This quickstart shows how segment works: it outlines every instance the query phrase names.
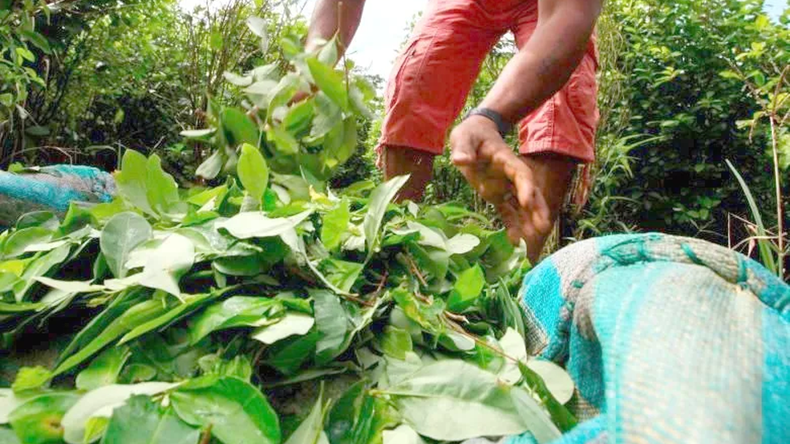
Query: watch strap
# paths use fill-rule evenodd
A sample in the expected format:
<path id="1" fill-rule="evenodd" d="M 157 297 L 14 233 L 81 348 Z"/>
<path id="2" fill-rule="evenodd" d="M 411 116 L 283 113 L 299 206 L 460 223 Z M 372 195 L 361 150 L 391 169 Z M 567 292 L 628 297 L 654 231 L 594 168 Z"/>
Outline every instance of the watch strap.
<path id="1" fill-rule="evenodd" d="M 505 120 L 499 113 L 488 108 L 475 108 L 471 110 L 465 115 L 464 120 L 472 116 L 479 115 L 487 118 L 495 123 L 498 129 L 499 134 L 504 138 L 512 131 L 513 125 Z"/>

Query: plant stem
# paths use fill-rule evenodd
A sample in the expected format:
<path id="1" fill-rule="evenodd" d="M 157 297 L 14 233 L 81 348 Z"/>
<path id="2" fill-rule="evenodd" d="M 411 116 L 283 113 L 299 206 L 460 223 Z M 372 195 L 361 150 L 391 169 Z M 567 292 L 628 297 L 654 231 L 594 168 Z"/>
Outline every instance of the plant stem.
<path id="1" fill-rule="evenodd" d="M 771 132 L 774 170 L 776 199 L 777 207 L 778 235 L 778 274 L 780 279 L 784 278 L 785 248 L 784 235 L 784 219 L 782 199 L 781 180 L 779 167 L 778 146 L 775 117 L 773 114 L 769 117 Z"/>
<path id="2" fill-rule="evenodd" d="M 209 444 L 211 440 L 212 434 L 211 432 L 212 428 L 212 424 L 209 424 L 203 432 L 199 444 Z"/>

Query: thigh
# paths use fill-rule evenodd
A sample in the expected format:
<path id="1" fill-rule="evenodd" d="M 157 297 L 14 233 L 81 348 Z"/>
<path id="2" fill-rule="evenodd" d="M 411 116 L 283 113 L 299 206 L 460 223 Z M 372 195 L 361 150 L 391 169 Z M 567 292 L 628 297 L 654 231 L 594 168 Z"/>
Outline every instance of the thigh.
<path id="1" fill-rule="evenodd" d="M 521 153 L 526 154 L 547 152 L 567 156 L 583 162 L 592 162 L 595 157 L 594 148 L 596 131 L 599 119 L 597 100 L 596 63 L 592 55 L 587 54 L 564 87 L 521 122 L 519 133 L 521 144 Z"/>
<path id="2" fill-rule="evenodd" d="M 438 154 L 442 152 L 447 131 L 464 106 L 465 100 L 479 72 L 482 61 L 502 34 L 494 26 L 487 23 L 473 0 L 451 0 L 447 1 L 432 1 L 394 66 L 387 88 L 386 101 L 386 115 L 383 123 L 381 145 L 398 145 L 431 152 Z"/>
<path id="3" fill-rule="evenodd" d="M 519 133 L 522 154 L 539 153 L 553 153 L 570 157 L 583 162 L 590 162 L 594 160 L 594 141 L 599 118 L 599 112 L 597 104 L 597 85 L 596 74 L 598 67 L 595 39 L 591 37 L 586 54 L 564 87 L 540 107 L 521 121 Z M 538 10 L 536 2 L 525 2 L 524 6 L 515 12 L 512 20 L 517 46 L 521 48 L 528 43 L 537 26 L 538 18 Z"/>

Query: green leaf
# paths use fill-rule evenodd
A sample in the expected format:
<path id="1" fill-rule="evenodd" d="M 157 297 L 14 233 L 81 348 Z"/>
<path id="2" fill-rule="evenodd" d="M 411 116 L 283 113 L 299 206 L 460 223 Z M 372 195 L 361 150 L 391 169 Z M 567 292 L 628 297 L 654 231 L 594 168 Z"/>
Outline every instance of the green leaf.
<path id="1" fill-rule="evenodd" d="M 123 344 L 133 340 L 147 333 L 161 328 L 174 323 L 181 318 L 186 316 L 199 309 L 205 304 L 216 298 L 222 296 L 220 291 L 215 293 L 196 295 L 188 295 L 182 299 L 184 301 L 168 311 L 164 314 L 149 321 L 138 325 L 120 339 L 119 344 Z"/>
<path id="2" fill-rule="evenodd" d="M 67 245 L 63 245 L 33 260 L 25 269 L 19 282 L 14 285 L 13 290 L 17 304 L 23 301 L 29 289 L 36 283 L 35 279 L 48 273 L 54 267 L 64 262 L 69 254 L 71 248 Z"/>
<path id="3" fill-rule="evenodd" d="M 26 401 L 12 411 L 8 418 L 11 425 L 22 442 L 28 444 L 53 444 L 62 442 L 63 436 L 63 430 L 61 426 L 61 422 L 65 414 L 79 399 L 79 395 L 72 393 L 51 393 L 37 396 Z"/>
<path id="4" fill-rule="evenodd" d="M 104 311 L 93 317 L 87 325 L 82 329 L 78 333 L 65 349 L 61 351 L 59 358 L 58 366 L 68 357 L 94 340 L 109 326 L 128 309 L 148 297 L 139 290 L 124 292 L 112 299 L 110 303 Z"/>
<path id="5" fill-rule="evenodd" d="M 468 269 L 461 273 L 456 282 L 448 302 L 448 308 L 452 311 L 457 312 L 461 312 L 472 306 L 480 295 L 485 285 L 485 276 L 483 271 L 478 263 L 473 267 Z"/>
<path id="6" fill-rule="evenodd" d="M 146 213 L 153 215 L 155 214 L 149 204 L 147 192 L 148 162 L 145 156 L 133 150 L 127 150 L 123 157 L 121 170 L 115 173 L 115 179 L 118 193 L 125 201 Z"/>
<path id="7" fill-rule="evenodd" d="M 314 57 L 310 57 L 306 61 L 312 76 L 317 86 L 336 104 L 346 112 L 349 106 L 349 101 L 348 94 L 343 76 L 331 67 L 324 64 Z"/>
<path id="8" fill-rule="evenodd" d="M 561 431 L 567 432 L 574 428 L 578 422 L 568 409 L 556 400 L 548 389 L 542 378 L 526 364 L 522 362 L 518 362 L 518 367 L 524 379 L 524 383 L 530 390 L 533 395 L 530 399 L 534 401 L 536 396 L 540 401 L 544 409 L 547 410 L 551 420 Z M 544 417 L 535 417 L 536 420 L 545 421 Z M 524 416 L 529 418 L 529 415 Z"/>
<path id="9" fill-rule="evenodd" d="M 91 362 L 89 366 L 78 374 L 76 380 L 76 387 L 80 390 L 92 390 L 104 386 L 115 384 L 122 369 L 131 354 L 127 346 L 115 346 L 107 349 Z"/>
<path id="10" fill-rule="evenodd" d="M 384 333 L 381 339 L 381 350 L 387 355 L 402 360 L 406 360 L 406 354 L 413 350 L 412 340 L 409 332 L 392 326 L 388 326 L 384 329 Z"/>
<path id="11" fill-rule="evenodd" d="M 292 374 L 297 371 L 308 358 L 313 355 L 320 335 L 317 331 L 313 330 L 306 335 L 302 337 L 288 339 L 279 342 L 270 348 L 266 362 L 273 367 L 282 373 L 288 375 Z"/>
<path id="12" fill-rule="evenodd" d="M 48 211 L 39 211 L 25 214 L 19 218 L 16 224 L 16 229 L 20 230 L 33 227 L 40 227 L 45 228 L 51 231 L 58 229 L 60 223 L 57 217 L 52 213 Z M 70 212 L 74 206 L 70 206 L 69 210 Z M 65 225 L 65 218 L 64 223 Z"/>
<path id="13" fill-rule="evenodd" d="M 0 94 L 0 105 L 6 106 L 7 107 L 11 107 L 14 103 L 14 97 L 12 94 L 8 93 L 2 93 L 4 94 Z"/>
<path id="14" fill-rule="evenodd" d="M 382 435 L 382 444 L 425 444 L 425 442 L 420 435 L 409 426 L 404 424 L 393 430 L 385 430 Z"/>
<path id="15" fill-rule="evenodd" d="M 324 433 L 324 421 L 326 413 L 325 407 L 323 403 L 323 385 L 322 389 L 315 404 L 308 415 L 291 435 L 285 444 L 329 444 L 328 439 Z"/>
<path id="16" fill-rule="evenodd" d="M 326 428 L 329 440 L 333 444 L 350 444 L 356 442 L 354 439 L 355 425 L 360 418 L 360 411 L 365 393 L 366 381 L 359 381 L 348 388 L 345 392 L 332 407 L 328 415 Z"/>
<path id="17" fill-rule="evenodd" d="M 67 293 L 88 293 L 101 291 L 106 287 L 99 285 L 95 285 L 88 281 L 85 282 L 81 281 L 64 281 L 43 277 L 37 277 L 35 280 L 51 288 Z"/>
<path id="18" fill-rule="evenodd" d="M 278 321 L 274 324 L 262 327 L 254 331 L 251 336 L 254 339 L 269 345 L 273 344 L 283 339 L 296 335 L 301 336 L 307 334 L 315 324 L 315 320 L 313 316 L 301 313 L 289 311 Z"/>
<path id="19" fill-rule="evenodd" d="M 261 238 L 274 237 L 279 236 L 294 229 L 311 215 L 313 211 L 309 210 L 290 217 L 280 218 L 269 218 L 262 213 L 256 212 L 241 213 L 227 220 L 216 224 L 217 229 L 226 229 L 230 234 L 239 239 Z"/>
<path id="20" fill-rule="evenodd" d="M 5 241 L 3 245 L 3 255 L 4 259 L 9 259 L 17 257 L 29 251 L 33 251 L 28 248 L 34 245 L 46 243 L 52 238 L 53 234 L 52 230 L 44 227 L 31 227 L 29 228 L 19 229 L 12 232 Z"/>
<path id="21" fill-rule="evenodd" d="M 415 322 L 426 331 L 436 334 L 442 332 L 443 326 L 440 317 L 444 309 L 441 299 L 434 299 L 431 305 L 418 301 L 414 295 L 410 292 L 401 287 L 396 289 L 391 292 L 392 297 L 408 318 Z"/>
<path id="22" fill-rule="evenodd" d="M 447 241 L 446 249 L 451 254 L 465 254 L 470 252 L 476 248 L 480 243 L 480 239 L 477 237 L 470 234 L 458 234 Z"/>
<path id="23" fill-rule="evenodd" d="M 161 159 L 155 154 L 147 159 L 146 190 L 146 194 L 150 207 L 159 214 L 163 215 L 169 212 L 175 204 L 179 202 L 178 186 L 174 178 L 170 175 L 164 172 L 161 166 Z"/>
<path id="24" fill-rule="evenodd" d="M 213 436 L 225 444 L 246 443 L 279 444 L 281 439 L 278 417 L 259 390 L 243 380 L 231 377 L 225 377 L 216 380 L 209 385 L 192 388 L 186 387 L 176 391 L 170 396 L 173 407 L 181 419 L 194 426 L 207 427 L 210 423 Z"/>
<path id="25" fill-rule="evenodd" d="M 373 87 L 363 78 L 357 77 L 354 82 L 349 91 L 349 96 L 351 100 L 351 104 L 358 114 L 367 119 L 375 120 L 375 115 L 370 110 L 366 103 L 375 98 L 377 93 Z"/>
<path id="26" fill-rule="evenodd" d="M 338 35 L 336 34 L 333 38 L 328 41 L 325 45 L 323 45 L 317 56 L 318 61 L 327 66 L 331 67 L 336 65 L 339 58 L 337 40 Z"/>
<path id="27" fill-rule="evenodd" d="M 334 259 L 326 259 L 320 263 L 318 268 L 321 272 L 332 285 L 345 293 L 349 292 L 359 277 L 364 268 L 364 264 L 362 264 Z"/>
<path id="28" fill-rule="evenodd" d="M 271 298 L 235 296 L 208 307 L 200 314 L 194 317 L 192 325 L 189 331 L 192 345 L 196 343 L 214 331 L 245 326 L 260 326 L 270 322 L 271 315 L 283 306 L 277 301 Z"/>
<path id="29" fill-rule="evenodd" d="M 234 256 L 215 259 L 212 266 L 218 271 L 226 275 L 231 276 L 253 277 L 264 273 L 271 268 L 272 262 L 267 250 L 267 255 Z"/>
<path id="30" fill-rule="evenodd" d="M 402 421 L 397 415 L 395 415 L 387 400 L 363 394 L 364 395 L 356 399 L 358 406 L 358 416 L 356 421 L 353 425 L 349 439 L 333 442 L 333 444 L 360 443 L 380 442 L 383 430 L 393 427 Z"/>
<path id="31" fill-rule="evenodd" d="M 392 397 L 399 411 L 407 422 L 420 434 L 436 440 L 445 441 L 459 441 L 484 436 L 500 436 L 520 434 L 528 430 L 528 424 L 520 415 L 511 396 L 513 389 L 498 382 L 496 376 L 477 367 L 459 360 L 444 360 L 419 369 L 406 380 L 387 390 Z"/>
<path id="32" fill-rule="evenodd" d="M 180 135 L 186 138 L 190 139 L 194 139 L 207 141 L 210 137 L 216 133 L 216 128 L 208 128 L 206 129 L 202 129 L 186 130 L 181 132 Z"/>
<path id="33" fill-rule="evenodd" d="M 234 108 L 225 108 L 220 116 L 222 132 L 229 146 L 234 148 L 239 145 L 246 143 L 254 146 L 258 146 L 259 132 L 257 127 L 253 121 L 243 112 Z"/>
<path id="34" fill-rule="evenodd" d="M 150 382 L 132 385 L 113 385 L 105 386 L 89 392 L 81 398 L 67 411 L 62 420 L 62 425 L 64 433 L 63 438 L 69 444 L 83 444 L 86 430 L 86 425 L 90 418 L 97 416 L 106 417 L 111 417 L 114 409 L 123 405 L 126 400 L 136 395 L 153 395 L 161 393 L 176 387 L 178 384 L 158 382 Z"/>
<path id="35" fill-rule="evenodd" d="M 16 46 L 16 52 L 19 57 L 30 62 L 34 62 L 36 59 L 35 60 L 35 55 L 26 47 L 22 46 L 18 46 L 17 48 Z"/>
<path id="36" fill-rule="evenodd" d="M 117 443 L 130 444 L 196 444 L 200 437 L 200 431 L 188 425 L 179 419 L 170 408 L 162 412 L 158 405 L 153 402 L 146 396 L 134 396 L 127 401 L 125 405 L 114 410 L 101 444 L 113 444 Z"/>
<path id="37" fill-rule="evenodd" d="M 159 300 L 147 300 L 133 305 L 121 315 L 114 319 L 93 339 L 77 352 L 67 358 L 57 367 L 53 373 L 56 376 L 78 365 L 135 327 L 158 317 L 167 311 L 168 307 Z M 63 356 L 68 355 L 63 352 Z"/>
<path id="38" fill-rule="evenodd" d="M 261 202 L 268 183 L 268 179 L 269 173 L 267 164 L 260 151 L 249 143 L 242 145 L 242 152 L 237 169 L 239 178 L 247 192 L 259 203 Z"/>
<path id="39" fill-rule="evenodd" d="M 503 366 L 499 369 L 498 374 L 499 379 L 511 385 L 518 383 L 522 378 L 521 370 L 519 368 L 519 363 L 527 362 L 529 358 L 526 348 L 524 337 L 519 332 L 512 328 L 507 328 L 506 332 L 498 341 L 503 353 L 507 356 L 516 360 L 518 362 L 514 362 L 510 359 L 505 360 Z"/>
<path id="40" fill-rule="evenodd" d="M 545 444 L 556 441 L 561 437 L 561 433 L 538 403 L 529 393 L 524 390 L 518 388 L 511 391 L 512 401 L 520 418 L 525 423 L 535 439 L 540 444 Z"/>
<path id="41" fill-rule="evenodd" d="M 351 220 L 350 205 L 348 198 L 343 198 L 337 207 L 327 213 L 323 217 L 323 224 L 321 230 L 321 241 L 328 250 L 336 250 L 340 245 L 344 234 L 347 233 L 348 227 Z"/>
<path id="42" fill-rule="evenodd" d="M 83 442 L 86 443 L 92 443 L 100 440 L 106 431 L 110 419 L 102 416 L 96 416 L 89 418 L 85 425 L 84 437 Z"/>
<path id="43" fill-rule="evenodd" d="M 546 387 L 555 399 L 561 404 L 566 404 L 573 396 L 575 385 L 573 381 L 566 371 L 553 362 L 534 359 L 527 362 L 527 366 L 541 377 L 545 383 Z"/>
<path id="44" fill-rule="evenodd" d="M 15 393 L 19 393 L 28 390 L 40 388 L 47 384 L 52 377 L 52 373 L 49 369 L 38 366 L 36 367 L 24 367 L 19 370 L 12 387 Z"/>
<path id="45" fill-rule="evenodd" d="M 211 180 L 217 177 L 222 169 L 226 160 L 225 156 L 223 154 L 223 150 L 217 150 L 199 166 L 196 171 L 196 175 L 206 179 Z"/>
<path id="46" fill-rule="evenodd" d="M 191 240 L 174 232 L 168 236 L 155 250 L 146 263 L 138 283 L 146 287 L 161 290 L 180 298 L 180 291 L 178 283 L 180 277 L 192 268 L 195 258 L 195 247 Z"/>
<path id="47" fill-rule="evenodd" d="M 353 155 L 357 147 L 357 123 L 355 117 L 349 117 L 343 121 L 342 127 L 343 129 L 342 137 L 338 141 L 338 146 L 328 146 L 329 152 L 333 154 L 334 159 L 340 164 L 346 163 Z"/>
<path id="48" fill-rule="evenodd" d="M 766 240 L 767 234 L 761 215 L 760 210 L 748 185 L 735 167 L 729 160 L 724 160 L 735 176 L 745 196 L 748 203 L 757 227 L 757 233 L 760 238 L 758 241 L 758 246 L 761 258 L 764 266 L 776 274 L 782 275 L 781 267 L 777 266 L 772 249 L 772 244 L 770 240 Z"/>
<path id="49" fill-rule="evenodd" d="M 310 139 L 318 142 L 332 130 L 339 122 L 342 118 L 342 111 L 324 92 L 320 92 L 315 96 L 316 114 L 310 130 Z"/>
<path id="50" fill-rule="evenodd" d="M 329 362 L 342 352 L 342 347 L 349 329 L 348 317 L 339 297 L 329 291 L 323 290 L 314 290 L 309 293 L 314 301 L 314 308 L 316 327 L 321 336 L 320 340 L 317 343 L 316 353 L 320 361 L 325 362 Z"/>
<path id="51" fill-rule="evenodd" d="M 243 76 L 230 72 L 224 72 L 223 76 L 226 81 L 236 86 L 247 87 L 251 85 L 253 81 L 253 77 L 248 75 L 249 76 Z"/>
<path id="52" fill-rule="evenodd" d="M 27 399 L 23 395 L 17 396 L 12 389 L 4 388 L 0 388 L 0 425 L 7 424 L 9 420 L 9 414 L 12 412 Z"/>
<path id="53" fill-rule="evenodd" d="M 427 272 L 435 279 L 440 281 L 445 278 L 449 267 L 450 259 L 450 255 L 445 250 L 429 247 L 424 248 L 411 242 L 408 246 L 409 251 L 413 256 L 421 273 Z"/>
<path id="54" fill-rule="evenodd" d="M 130 212 L 126 212 L 114 216 L 107 224 L 101 233 L 100 242 L 101 250 L 110 269 L 117 278 L 125 278 L 127 271 L 125 264 L 134 248 L 150 238 L 153 233 L 150 224 L 140 215 Z"/>
<path id="55" fill-rule="evenodd" d="M 302 84 L 302 80 L 296 73 L 288 73 L 280 79 L 275 88 L 269 92 L 270 97 L 267 109 L 267 120 L 271 125 L 274 112 L 276 109 L 289 103 L 297 92 L 298 92 Z"/>
<path id="56" fill-rule="evenodd" d="M 219 53 L 223 47 L 224 41 L 222 33 L 218 30 L 213 30 L 209 32 L 209 48 Z"/>
<path id="57" fill-rule="evenodd" d="M 0 443 L 7 444 L 21 444 L 18 437 L 12 430 L 5 428 L 0 427 Z M 2 103 L 2 95 L 0 95 L 0 103 Z"/>
<path id="58" fill-rule="evenodd" d="M 298 134 L 309 129 L 315 113 L 314 99 L 309 99 L 296 104 L 291 107 L 283 120 L 282 125 L 290 134 Z"/>
<path id="59" fill-rule="evenodd" d="M 363 225 L 368 251 L 368 260 L 375 253 L 380 242 L 380 229 L 389 204 L 393 201 L 398 192 L 408 180 L 408 176 L 399 176 L 377 187 L 371 195 L 368 211 L 364 220 Z"/>
<path id="60" fill-rule="evenodd" d="M 261 38 L 267 38 L 267 22 L 265 19 L 258 17 L 252 16 L 247 19 L 246 23 L 249 29 L 257 36 Z"/>
<path id="61" fill-rule="evenodd" d="M 299 143 L 293 135 L 288 132 L 285 128 L 279 125 L 271 125 L 267 131 L 267 140 L 273 142 L 279 154 L 288 155 L 293 155 L 299 153 Z"/>

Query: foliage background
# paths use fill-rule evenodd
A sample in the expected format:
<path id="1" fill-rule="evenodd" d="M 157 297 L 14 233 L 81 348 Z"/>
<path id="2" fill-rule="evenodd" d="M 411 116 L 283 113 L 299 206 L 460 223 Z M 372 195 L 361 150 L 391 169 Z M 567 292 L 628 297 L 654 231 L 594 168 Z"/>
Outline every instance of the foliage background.
<path id="1" fill-rule="evenodd" d="M 601 55 L 600 88 L 601 123 L 591 199 L 582 212 L 568 211 L 558 231 L 564 242 L 613 232 L 655 230 L 702 238 L 733 246 L 755 234 L 741 219 L 753 219 L 739 186 L 724 162 L 729 159 L 741 172 L 756 197 L 767 226 L 778 224 L 769 126 L 763 123 L 752 128 L 749 123 L 762 108 L 760 100 L 744 84 L 750 82 L 758 87 L 772 86 L 790 62 L 790 17 L 787 12 L 776 20 L 766 17 L 762 0 L 682 0 L 671 2 L 652 0 L 609 0 L 598 28 Z M 64 162 L 91 164 L 113 170 L 123 148 L 162 155 L 166 168 L 187 184 L 207 152 L 201 146 L 185 144 L 178 135 L 182 129 L 200 127 L 207 108 L 206 95 L 228 104 L 238 101 L 238 94 L 224 82 L 221 73 L 284 60 L 278 44 L 261 51 L 242 23 L 252 13 L 269 19 L 271 39 L 304 33 L 302 0 L 208 2 L 208 7 L 183 12 L 173 0 L 101 1 L 73 1 L 48 15 L 40 3 L 3 1 L 11 12 L 0 16 L 4 63 L 0 88 L 0 163 L 42 164 Z M 437 162 L 436 179 L 429 190 L 429 202 L 457 201 L 477 211 L 489 211 L 444 157 Z M 357 157 L 340 172 L 334 183 L 339 186 L 376 175 L 371 151 L 379 134 L 377 120 L 362 122 Z M 467 104 L 478 104 L 516 48 L 508 36 L 489 55 Z M 790 161 L 790 136 L 786 125 L 777 132 L 780 171 L 786 218 L 788 189 L 786 177 Z M 381 90 L 383 78 L 367 79 Z M 745 78 L 727 74 L 735 66 Z M 779 89 L 787 92 L 786 77 Z M 746 242 L 745 253 L 754 242 Z"/>

